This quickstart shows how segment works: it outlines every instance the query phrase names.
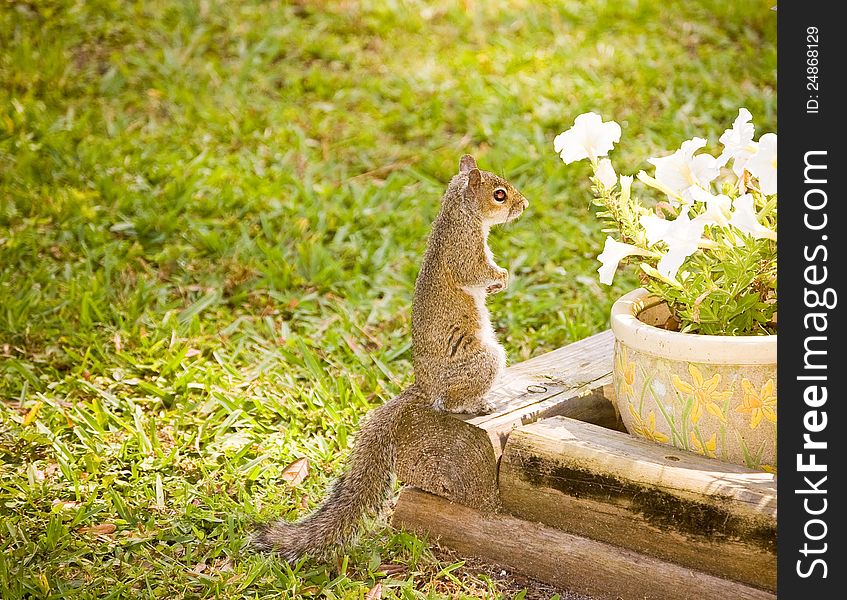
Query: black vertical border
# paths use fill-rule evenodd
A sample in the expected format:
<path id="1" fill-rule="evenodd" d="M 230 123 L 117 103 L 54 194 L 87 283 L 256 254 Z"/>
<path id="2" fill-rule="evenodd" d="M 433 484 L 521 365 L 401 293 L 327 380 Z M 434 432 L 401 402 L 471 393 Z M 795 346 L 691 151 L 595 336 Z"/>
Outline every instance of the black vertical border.
<path id="1" fill-rule="evenodd" d="M 841 303 L 847 303 L 844 281 L 847 276 L 845 242 L 847 221 L 840 206 L 845 202 L 842 179 L 847 168 L 844 151 L 847 108 L 844 91 L 847 60 L 847 35 L 842 14 L 847 8 L 841 1 L 780 1 L 777 11 L 778 29 L 778 165 L 779 212 L 778 269 L 779 283 L 778 382 L 778 595 L 779 599 L 844 597 L 847 562 L 845 558 L 844 494 L 839 492 L 847 483 L 844 476 L 845 449 L 844 412 L 847 370 L 845 338 Z M 815 451 L 816 462 L 828 465 L 826 473 L 799 472 L 796 455 L 803 452 L 804 417 L 809 409 L 803 398 L 808 382 L 796 379 L 810 372 L 804 368 L 804 342 L 809 335 L 826 336 L 826 383 L 829 399 L 819 410 L 827 413 L 827 426 L 823 432 L 811 434 L 816 441 L 827 441 L 827 449 Z M 808 184 L 804 175 L 806 152 L 826 150 L 826 184 Z M 806 307 L 804 297 L 807 289 L 823 290 L 829 286 L 837 292 L 839 305 L 832 309 Z M 808 87 L 808 27 L 818 28 L 817 91 Z M 827 193 L 827 205 L 819 211 L 810 211 L 805 205 L 805 193 L 815 187 Z M 804 320 L 809 312 L 827 312 L 828 330 L 824 334 L 807 329 Z M 828 277 L 826 283 L 811 287 L 804 279 L 804 271 L 810 265 L 826 266 Z M 809 520 L 818 518 L 826 522 L 826 536 L 816 541 L 807 539 L 804 529 Z M 810 487 L 803 477 L 816 484 L 824 474 L 826 494 L 797 493 Z M 820 563 L 808 578 L 801 577 L 797 570 L 808 572 L 814 558 L 823 558 L 827 566 L 825 579 Z M 803 219 L 808 218 L 819 222 L 825 212 L 828 220 L 826 228 L 816 231 L 807 228 Z M 819 244 L 827 247 L 827 262 L 823 262 L 823 250 L 813 262 L 806 259 Z M 825 497 L 828 510 L 817 516 L 808 514 L 803 502 L 808 498 L 810 509 L 819 510 Z M 816 99 L 820 104 L 818 113 L 807 113 L 807 100 Z M 817 550 L 827 547 L 824 553 L 803 555 L 804 545 Z M 815 522 L 808 530 L 814 537 L 822 533 L 822 526 Z M 819 203 L 821 196 L 815 192 L 813 202 Z M 816 348 L 825 348 L 818 340 Z"/>

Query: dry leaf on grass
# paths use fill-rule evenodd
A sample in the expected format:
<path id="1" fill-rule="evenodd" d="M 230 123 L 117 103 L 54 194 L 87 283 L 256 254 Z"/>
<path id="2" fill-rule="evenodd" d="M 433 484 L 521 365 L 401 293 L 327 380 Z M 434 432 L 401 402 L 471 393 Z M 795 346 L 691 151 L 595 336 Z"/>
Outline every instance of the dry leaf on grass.
<path id="1" fill-rule="evenodd" d="M 299 484 L 308 476 L 309 470 L 309 463 L 308 458 L 304 457 L 294 461 L 285 468 L 282 474 L 282 479 L 292 486 L 295 486 Z"/>
<path id="2" fill-rule="evenodd" d="M 44 402 L 39 399 L 27 413 L 24 419 L 23 423 L 24 427 L 30 425 L 37 417 Z"/>
<path id="3" fill-rule="evenodd" d="M 117 529 L 115 525 L 111 523 L 102 523 L 104 524 L 93 525 L 95 526 L 83 527 L 77 529 L 78 532 L 83 534 L 106 535 L 114 533 Z"/>
<path id="4" fill-rule="evenodd" d="M 212 569 L 217 572 L 229 572 L 233 571 L 233 563 L 232 559 L 227 557 L 228 558 L 220 558 L 216 559 Z"/>
<path id="5" fill-rule="evenodd" d="M 376 571 L 379 573 L 383 573 L 388 576 L 405 573 L 407 569 L 405 565 L 395 564 L 381 564 Z"/>
<path id="6" fill-rule="evenodd" d="M 381 585 L 382 584 L 378 583 L 368 591 L 365 596 L 365 600 L 377 600 L 381 598 Z"/>
<path id="7" fill-rule="evenodd" d="M 358 356 L 364 354 L 364 351 L 360 344 L 350 335 L 346 333 L 341 333 L 342 338 L 353 353 Z"/>

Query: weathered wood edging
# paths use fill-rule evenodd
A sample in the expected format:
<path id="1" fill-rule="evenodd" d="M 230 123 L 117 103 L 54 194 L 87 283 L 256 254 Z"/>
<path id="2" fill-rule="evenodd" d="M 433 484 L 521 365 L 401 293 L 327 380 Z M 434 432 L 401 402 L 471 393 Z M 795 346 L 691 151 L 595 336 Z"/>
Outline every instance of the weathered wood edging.
<path id="1" fill-rule="evenodd" d="M 410 486 L 403 489 L 394 512 L 393 525 L 424 534 L 458 552 L 502 564 L 549 583 L 600 598 L 683 600 L 772 599 L 776 584 L 776 488 L 774 476 L 626 435 L 614 404 L 612 389 L 613 334 L 607 331 L 511 367 L 489 395 L 497 409 L 490 415 L 461 417 L 419 407 L 399 438 L 397 468 L 399 479 Z"/>
<path id="2" fill-rule="evenodd" d="M 515 430 L 510 437 L 500 464 L 499 485 L 502 502 L 508 512 L 524 519 L 541 522 L 559 529 L 767 589 L 776 589 L 776 483 L 773 475 L 693 454 L 571 419 L 554 417 Z"/>
<path id="3" fill-rule="evenodd" d="M 486 510 L 498 510 L 500 505 L 497 477 L 498 462 L 510 432 L 516 427 L 553 415 L 571 416 L 607 427 L 622 427 L 615 408 L 603 392 L 611 382 L 613 335 L 609 330 L 510 367 L 488 397 L 497 407 L 492 414 L 466 417 L 445 414 L 422 408 L 409 417 L 410 426 L 403 430 L 398 441 L 397 475 L 401 481 L 450 500 Z"/>
<path id="4" fill-rule="evenodd" d="M 777 597 L 772 593 L 602 542 L 565 532 L 556 528 L 523 520 L 510 515 L 486 513 L 413 488 L 404 488 L 395 509 L 393 520 L 395 526 L 429 536 L 433 540 L 466 555 L 479 557 L 564 588 L 587 594 L 596 599 L 649 600 L 772 600 Z"/>

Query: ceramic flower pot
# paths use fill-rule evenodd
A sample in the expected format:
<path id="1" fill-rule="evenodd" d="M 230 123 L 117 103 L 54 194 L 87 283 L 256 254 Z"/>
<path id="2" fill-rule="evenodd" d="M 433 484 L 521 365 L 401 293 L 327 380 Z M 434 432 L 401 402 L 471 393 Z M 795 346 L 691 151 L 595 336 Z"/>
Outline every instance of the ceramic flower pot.
<path id="1" fill-rule="evenodd" d="M 721 336 L 686 334 L 668 330 L 662 327 L 670 315 L 669 308 L 641 288 L 622 297 L 613 305 L 611 323 L 615 338 L 613 380 L 620 414 L 627 429 L 631 434 L 715 458 L 773 472 L 776 467 L 777 411 L 776 397 L 777 355 L 777 336 Z"/>

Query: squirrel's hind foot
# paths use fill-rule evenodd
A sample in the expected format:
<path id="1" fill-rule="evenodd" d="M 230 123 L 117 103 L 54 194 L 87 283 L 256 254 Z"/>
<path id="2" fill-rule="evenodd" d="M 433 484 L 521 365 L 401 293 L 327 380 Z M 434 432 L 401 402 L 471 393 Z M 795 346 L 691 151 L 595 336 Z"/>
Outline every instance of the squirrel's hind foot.
<path id="1" fill-rule="evenodd" d="M 484 398 L 464 402 L 450 406 L 440 405 L 436 404 L 435 409 L 444 412 L 460 414 L 483 415 L 493 413 L 496 407 L 494 403 Z"/>
<path id="2" fill-rule="evenodd" d="M 478 403 L 473 407 L 475 407 L 474 414 L 489 414 L 495 411 L 496 405 L 492 402 L 484 399 Z"/>

